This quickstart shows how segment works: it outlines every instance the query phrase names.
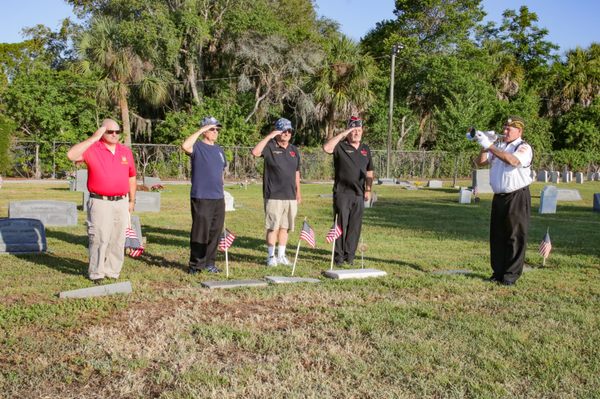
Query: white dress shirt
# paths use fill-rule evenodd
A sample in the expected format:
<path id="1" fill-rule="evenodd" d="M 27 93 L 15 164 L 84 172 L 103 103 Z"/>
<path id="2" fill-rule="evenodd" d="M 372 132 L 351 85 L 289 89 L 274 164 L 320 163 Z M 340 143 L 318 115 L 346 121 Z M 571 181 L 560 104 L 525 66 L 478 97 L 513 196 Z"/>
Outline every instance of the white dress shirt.
<path id="1" fill-rule="evenodd" d="M 530 185 L 533 181 L 531 174 L 531 164 L 533 156 L 533 152 L 531 146 L 520 138 L 508 143 L 503 142 L 495 144 L 496 148 L 513 155 L 520 161 L 520 165 L 516 166 L 512 166 L 490 153 L 488 153 L 488 158 L 490 165 L 490 184 L 494 193 L 510 193 Z"/>

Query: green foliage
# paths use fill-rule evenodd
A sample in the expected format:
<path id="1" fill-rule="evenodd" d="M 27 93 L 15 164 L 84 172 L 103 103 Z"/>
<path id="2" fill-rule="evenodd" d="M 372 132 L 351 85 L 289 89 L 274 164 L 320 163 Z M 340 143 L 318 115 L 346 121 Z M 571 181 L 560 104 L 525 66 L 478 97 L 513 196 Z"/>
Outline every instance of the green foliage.
<path id="1" fill-rule="evenodd" d="M 13 134 L 16 129 L 17 125 L 16 123 L 6 116 L 0 113 L 0 175 L 1 175 L 7 172 L 11 166 L 9 156 L 9 150 L 10 138 Z"/>
<path id="2" fill-rule="evenodd" d="M 199 129 L 201 120 L 207 116 L 214 116 L 223 126 L 219 135 L 218 144 L 225 146 L 254 146 L 259 139 L 257 126 L 245 122 L 243 113 L 239 106 L 233 102 L 225 95 L 220 97 L 207 99 L 199 105 L 194 107 L 188 112 L 172 112 L 167 114 L 165 121 L 158 125 L 155 131 L 154 136 L 156 143 L 173 144 L 179 144 L 187 137 Z"/>

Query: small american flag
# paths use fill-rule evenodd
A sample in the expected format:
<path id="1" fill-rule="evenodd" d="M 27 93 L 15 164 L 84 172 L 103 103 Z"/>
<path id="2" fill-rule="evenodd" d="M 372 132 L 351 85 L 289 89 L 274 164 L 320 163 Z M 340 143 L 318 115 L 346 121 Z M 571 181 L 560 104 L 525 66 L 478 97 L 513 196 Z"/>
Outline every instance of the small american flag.
<path id="1" fill-rule="evenodd" d="M 300 239 L 306 241 L 313 249 L 315 246 L 315 234 L 313 230 L 310 226 L 305 220 L 300 234 Z"/>
<path id="2" fill-rule="evenodd" d="M 132 227 L 127 227 L 125 233 L 126 240 L 125 245 L 126 248 L 129 248 L 129 253 L 128 253 L 130 257 L 137 257 L 141 256 L 144 251 L 144 248 L 140 240 L 135 231 Z"/>
<path id="3" fill-rule="evenodd" d="M 331 243 L 342 235 L 342 230 L 339 225 L 336 222 L 331 228 L 327 234 L 326 239 L 327 243 Z"/>
<path id="4" fill-rule="evenodd" d="M 221 235 L 219 239 L 218 250 L 223 251 L 227 250 L 232 244 L 236 237 L 234 233 L 233 233 L 227 229 L 225 229 L 223 233 Z"/>
<path id="5" fill-rule="evenodd" d="M 549 255 L 551 251 L 552 247 L 552 246 L 550 238 L 548 230 L 540 244 L 539 249 L 539 253 L 544 259 L 545 260 Z"/>

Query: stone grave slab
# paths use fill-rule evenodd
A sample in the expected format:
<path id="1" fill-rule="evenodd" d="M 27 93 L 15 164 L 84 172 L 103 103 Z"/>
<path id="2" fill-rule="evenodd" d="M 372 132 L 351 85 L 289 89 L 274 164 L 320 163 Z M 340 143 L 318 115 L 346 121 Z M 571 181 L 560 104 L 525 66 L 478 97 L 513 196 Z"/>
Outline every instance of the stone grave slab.
<path id="1" fill-rule="evenodd" d="M 162 182 L 160 178 L 148 176 L 145 176 L 144 175 L 142 184 L 150 189 L 154 186 L 157 185 L 162 185 Z"/>
<path id="2" fill-rule="evenodd" d="M 439 180 L 429 180 L 427 184 L 427 187 L 430 188 L 442 188 L 443 186 L 443 182 Z"/>
<path id="3" fill-rule="evenodd" d="M 459 197 L 458 202 L 461 204 L 470 204 L 471 202 L 472 191 L 468 189 L 461 188 L 459 192 Z"/>
<path id="4" fill-rule="evenodd" d="M 224 191 L 225 209 L 226 213 L 228 211 L 235 211 L 234 204 L 234 197 L 228 191 Z"/>
<path id="5" fill-rule="evenodd" d="M 394 178 L 379 178 L 377 184 L 382 185 L 395 185 L 396 183 L 396 179 Z"/>
<path id="6" fill-rule="evenodd" d="M 587 180 L 589 181 L 593 181 L 594 179 L 594 172 L 588 172 L 587 175 Z"/>
<path id="7" fill-rule="evenodd" d="M 584 182 L 584 176 L 582 172 L 577 172 L 576 175 L 576 183 L 579 184 L 583 184 Z"/>
<path id="8" fill-rule="evenodd" d="M 145 242 L 144 241 L 142 234 L 140 218 L 136 215 L 132 215 L 131 218 L 131 225 L 132 229 L 136 232 L 137 237 L 139 238 L 141 243 Z"/>
<path id="9" fill-rule="evenodd" d="M 130 294 L 132 290 L 131 282 L 127 281 L 118 283 L 94 286 L 94 287 L 85 288 L 68 291 L 60 292 L 59 294 L 59 298 L 83 298 L 103 296 L 111 295 L 116 294 Z"/>
<path id="10" fill-rule="evenodd" d="M 161 196 L 160 192 L 153 192 L 137 191 L 135 198 L 135 205 L 134 212 L 160 212 L 160 202 Z"/>
<path id="11" fill-rule="evenodd" d="M 547 183 L 549 180 L 549 175 L 548 171 L 544 170 L 542 170 L 538 172 L 537 177 L 537 181 Z"/>
<path id="12" fill-rule="evenodd" d="M 583 199 L 582 198 L 578 190 L 574 189 L 558 189 L 557 192 L 557 200 L 560 201 L 580 201 Z"/>
<path id="13" fill-rule="evenodd" d="M 47 251 L 47 244 L 44 225 L 40 220 L 23 218 L 6 218 L 0 220 L 0 254 L 4 253 L 13 254 L 36 253 Z"/>
<path id="14" fill-rule="evenodd" d="M 377 193 L 373 191 L 371 194 L 371 197 L 369 201 L 364 201 L 364 207 L 367 208 L 372 208 L 377 201 Z"/>
<path id="15" fill-rule="evenodd" d="M 9 203 L 9 218 L 23 218 L 38 219 L 46 226 L 73 226 L 77 225 L 77 205 L 73 202 L 42 200 L 27 200 L 23 201 L 14 201 Z"/>
<path id="16" fill-rule="evenodd" d="M 269 286 L 267 282 L 263 280 L 226 280 L 222 281 L 208 281 L 202 282 L 201 285 L 210 289 L 224 289 L 244 287 L 264 287 Z"/>
<path id="17" fill-rule="evenodd" d="M 489 169 L 474 169 L 472 172 L 472 186 L 478 194 L 487 193 L 494 193 L 490 184 L 490 177 L 489 173 L 490 173 Z"/>
<path id="18" fill-rule="evenodd" d="M 556 212 L 557 199 L 558 195 L 558 191 L 556 187 L 550 185 L 544 187 L 541 193 L 540 197 L 540 201 L 539 214 L 555 214 Z"/>
<path id="19" fill-rule="evenodd" d="M 560 181 L 560 173 L 557 171 L 552 171 L 550 177 L 550 181 L 555 184 L 558 184 Z"/>
<path id="20" fill-rule="evenodd" d="M 87 212 L 88 208 L 89 197 L 89 193 L 88 191 L 84 191 L 83 193 L 83 197 L 82 210 L 85 212 Z"/>
<path id="21" fill-rule="evenodd" d="M 273 276 L 266 276 L 265 278 L 269 283 L 276 284 L 300 283 L 317 283 L 321 282 L 321 280 L 314 278 L 293 277 Z"/>
<path id="22" fill-rule="evenodd" d="M 388 275 L 385 271 L 374 269 L 335 269 L 333 270 L 328 270 L 321 272 L 324 276 L 329 278 L 342 280 L 345 279 L 360 279 L 374 277 L 380 277 Z"/>
<path id="23" fill-rule="evenodd" d="M 432 272 L 432 274 L 437 275 L 467 275 L 472 273 L 472 271 L 470 270 L 461 269 L 458 269 L 454 270 L 437 270 Z"/>
<path id="24" fill-rule="evenodd" d="M 593 211 L 596 212 L 600 212 L 600 193 L 594 193 L 593 200 Z"/>
<path id="25" fill-rule="evenodd" d="M 83 192 L 88 191 L 87 184 L 88 174 L 88 170 L 86 169 L 79 169 L 76 171 L 75 186 L 75 191 L 78 191 Z"/>
<path id="26" fill-rule="evenodd" d="M 593 174 L 593 181 L 600 181 L 600 172 L 597 172 Z"/>

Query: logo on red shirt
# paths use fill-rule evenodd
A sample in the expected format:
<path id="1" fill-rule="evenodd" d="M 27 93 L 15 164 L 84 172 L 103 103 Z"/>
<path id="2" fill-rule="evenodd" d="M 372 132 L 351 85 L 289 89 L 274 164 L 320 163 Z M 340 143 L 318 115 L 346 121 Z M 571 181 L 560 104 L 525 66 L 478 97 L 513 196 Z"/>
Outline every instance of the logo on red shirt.
<path id="1" fill-rule="evenodd" d="M 367 156 L 367 152 L 366 149 L 362 149 L 361 152 L 361 153 L 363 156 Z"/>
<path id="2" fill-rule="evenodd" d="M 128 164 L 128 162 L 126 156 L 122 156 L 121 163 L 122 164 Z"/>
<path id="3" fill-rule="evenodd" d="M 289 154 L 293 157 L 297 156 L 296 155 L 295 151 L 290 151 Z"/>

